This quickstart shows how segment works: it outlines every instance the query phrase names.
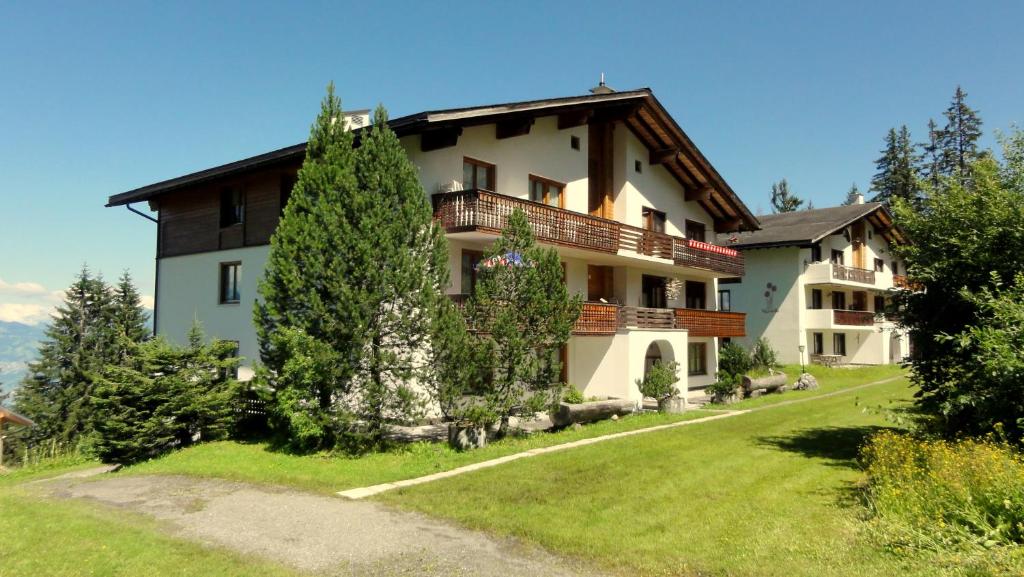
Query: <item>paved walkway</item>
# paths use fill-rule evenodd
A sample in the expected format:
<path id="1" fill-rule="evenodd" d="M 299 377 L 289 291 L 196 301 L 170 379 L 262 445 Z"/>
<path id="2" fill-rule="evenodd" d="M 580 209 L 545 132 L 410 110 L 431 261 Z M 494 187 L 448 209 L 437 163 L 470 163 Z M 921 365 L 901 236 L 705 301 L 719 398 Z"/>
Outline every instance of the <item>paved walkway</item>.
<path id="1" fill-rule="evenodd" d="M 455 476 L 482 469 L 493 467 L 524 458 L 571 449 L 625 437 L 703 423 L 716 420 L 734 417 L 755 411 L 759 411 L 827 398 L 890 382 L 905 377 L 897 376 L 828 393 L 780 402 L 744 410 L 726 410 L 721 414 L 696 419 L 606 435 L 527 451 L 468 465 L 421 477 L 340 491 L 338 495 L 354 501 L 399 488 L 417 485 Z"/>

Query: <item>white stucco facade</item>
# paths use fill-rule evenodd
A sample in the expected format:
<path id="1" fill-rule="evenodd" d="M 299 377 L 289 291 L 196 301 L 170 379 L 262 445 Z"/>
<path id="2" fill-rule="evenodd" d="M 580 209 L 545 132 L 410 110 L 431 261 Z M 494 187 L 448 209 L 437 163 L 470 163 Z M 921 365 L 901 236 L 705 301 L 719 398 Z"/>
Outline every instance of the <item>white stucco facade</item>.
<path id="1" fill-rule="evenodd" d="M 559 130 L 556 116 L 538 117 L 527 134 L 497 140 L 494 124 L 465 127 L 455 145 L 423 153 L 419 134 L 401 139 L 412 162 L 417 166 L 427 196 L 457 188 L 462 180 L 464 158 L 470 158 L 495 165 L 495 193 L 527 200 L 531 175 L 563 183 L 564 210 L 585 214 L 588 210 L 588 124 Z M 260 355 L 253 322 L 253 307 L 270 247 L 258 246 L 157 259 L 157 332 L 175 341 L 183 341 L 194 319 L 200 321 L 208 336 L 238 342 L 243 361 L 240 378 L 250 378 Z M 572 336 L 567 347 L 566 380 L 582 389 L 587 396 L 607 396 L 639 400 L 636 380 L 642 378 L 653 342 L 662 360 L 680 363 L 681 391 L 713 382 L 717 368 L 718 337 L 689 337 L 686 328 L 657 329 L 629 327 L 606 336 Z M 611 301 L 623 306 L 647 307 L 644 275 L 663 279 L 667 287 L 664 308 L 687 308 L 687 289 L 703 310 L 717 310 L 718 279 L 731 275 L 675 265 L 673 261 L 622 250 L 617 254 L 598 253 L 581 248 L 557 246 L 565 267 L 568 290 L 587 299 L 592 266 L 607 267 L 611 272 Z M 649 163 L 650 152 L 626 126 L 617 123 L 613 132 L 613 220 L 642 228 L 642 209 L 653 208 L 665 214 L 664 232 L 677 237 L 687 237 L 687 222 L 700 223 L 713 238 L 714 220 L 696 201 L 686 201 L 683 188 L 664 166 Z M 462 278 L 463 252 L 484 250 L 495 235 L 473 232 L 449 234 L 451 294 L 467 294 Z M 219 303 L 219 270 L 222 263 L 241 262 L 238 304 Z M 688 374 L 688 351 L 695 342 L 706 357 L 694 374 Z M 734 300 L 732 311 L 743 311 Z"/>

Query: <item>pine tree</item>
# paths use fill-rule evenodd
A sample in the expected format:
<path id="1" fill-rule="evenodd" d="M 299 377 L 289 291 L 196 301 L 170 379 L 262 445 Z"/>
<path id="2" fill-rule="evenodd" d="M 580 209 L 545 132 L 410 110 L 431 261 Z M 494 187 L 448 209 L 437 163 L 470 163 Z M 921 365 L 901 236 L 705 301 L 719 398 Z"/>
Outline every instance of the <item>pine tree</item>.
<path id="1" fill-rule="evenodd" d="M 148 315 L 141 302 L 141 296 L 133 283 L 129 272 L 125 270 L 117 284 L 113 287 L 111 304 L 114 330 L 118 336 L 125 337 L 121 342 L 136 343 L 144 341 L 151 335 L 147 327 Z M 116 354 L 118 359 L 124 358 L 125 353 L 123 347 L 117 346 Z"/>
<path id="2" fill-rule="evenodd" d="M 91 399 L 95 432 L 94 449 L 103 462 L 127 464 L 154 457 L 175 447 L 185 447 L 194 443 L 195 439 L 210 440 L 226 436 L 233 421 L 233 402 L 237 393 L 237 384 L 232 376 L 239 360 L 232 355 L 235 344 L 216 340 L 208 344 L 197 323 L 191 329 L 187 346 L 173 346 L 161 337 L 141 343 L 125 342 L 125 355 L 120 364 L 108 364 L 97 377 Z"/>
<path id="3" fill-rule="evenodd" d="M 29 372 L 16 394 L 15 409 L 37 423 L 31 432 L 34 439 L 48 438 L 60 442 L 73 442 L 92 430 L 88 399 L 95 376 L 116 357 L 116 334 L 114 326 L 111 290 L 100 277 L 93 277 L 87 268 L 83 267 L 74 283 L 66 290 L 64 303 L 58 308 L 46 332 L 46 338 L 40 345 L 37 360 L 29 364 Z"/>
<path id="4" fill-rule="evenodd" d="M 363 135 L 360 149 L 353 150 L 353 135 L 344 129 L 340 102 L 331 84 L 311 133 L 307 155 L 282 219 L 272 239 L 265 277 L 260 286 L 261 301 L 256 306 L 256 321 L 264 366 L 260 379 L 273 387 L 275 423 L 295 444 L 308 448 L 330 446 L 352 431 L 349 426 L 357 417 L 372 440 L 380 439 L 388 422 L 406 419 L 423 400 L 409 385 L 425 368 L 418 360 L 428 342 L 441 288 L 447 284 L 447 248 L 443 234 L 432 221 L 432 212 L 415 170 L 389 127 L 385 110 L 377 109 L 373 128 Z"/>
<path id="5" fill-rule="evenodd" d="M 877 202 L 891 203 L 894 198 L 899 198 L 909 202 L 913 206 L 918 206 L 920 199 L 916 168 L 917 162 L 909 131 L 904 124 L 898 132 L 894 129 L 890 129 L 885 140 L 885 147 L 876 163 L 877 172 L 872 179 L 871 188 L 876 194 L 872 200 Z"/>
<path id="6" fill-rule="evenodd" d="M 940 134 L 941 157 L 943 174 L 948 176 L 960 175 L 961 182 L 965 182 L 969 175 L 970 165 L 981 157 L 977 142 L 982 133 L 981 128 L 982 122 L 977 111 L 969 107 L 966 102 L 967 93 L 958 85 L 951 103 L 944 114 L 948 122 Z"/>
<path id="7" fill-rule="evenodd" d="M 854 181 L 848 191 L 846 198 L 842 204 L 843 206 L 857 204 L 860 199 L 861 195 L 858 186 Z"/>
<path id="8" fill-rule="evenodd" d="M 928 141 L 918 145 L 922 151 L 918 158 L 918 172 L 923 181 L 930 185 L 932 189 L 936 189 L 940 184 L 941 179 L 944 174 L 943 161 L 942 137 L 943 132 L 938 127 L 933 118 L 928 120 Z"/>
<path id="9" fill-rule="evenodd" d="M 467 306 L 472 325 L 481 341 L 482 351 L 480 358 L 489 361 L 489 377 L 482 384 L 486 411 L 479 407 L 468 407 L 480 418 L 500 418 L 500 432 L 507 431 L 510 417 L 518 411 L 531 413 L 557 402 L 561 394 L 559 351 L 569 338 L 582 306 L 579 295 L 570 296 L 564 283 L 561 262 L 555 249 L 537 247 L 526 216 L 522 209 L 516 209 L 509 217 L 502 234 L 485 253 L 474 292 Z"/>
<path id="10" fill-rule="evenodd" d="M 804 204 L 803 200 L 792 194 L 789 188 L 787 180 L 785 178 L 771 186 L 771 202 L 774 213 L 795 212 Z"/>

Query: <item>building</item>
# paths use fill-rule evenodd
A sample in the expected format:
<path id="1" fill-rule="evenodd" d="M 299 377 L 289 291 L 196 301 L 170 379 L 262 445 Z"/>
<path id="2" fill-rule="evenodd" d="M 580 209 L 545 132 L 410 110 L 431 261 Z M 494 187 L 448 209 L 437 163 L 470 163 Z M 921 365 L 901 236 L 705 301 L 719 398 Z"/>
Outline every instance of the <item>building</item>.
<path id="1" fill-rule="evenodd" d="M 556 247 L 563 259 L 569 288 L 586 299 L 584 311 L 562 356 L 566 381 L 593 395 L 640 398 L 634 382 L 655 359 L 680 362 L 687 386 L 703 386 L 715 379 L 718 339 L 744 335 L 744 314 L 717 305 L 718 279 L 743 275 L 744 257 L 733 249 L 713 244 L 715 233 L 758 229 L 757 220 L 648 89 L 618 92 L 603 88 L 584 96 L 425 112 L 390 120 L 412 162 L 419 167 L 422 185 L 433 203 L 436 218 L 446 227 L 450 245 L 453 299 L 471 291 L 481 251 L 498 235 L 508 214 L 517 207 L 524 209 L 540 242 Z M 157 275 L 155 331 L 179 342 L 197 317 L 211 336 L 237 341 L 245 362 L 239 377 L 248 379 L 259 352 L 251 315 L 272 234 L 304 157 L 304 143 L 111 196 L 108 207 L 147 201 L 157 214 Z M 363 110 L 345 120 L 356 131 L 369 120 Z"/>
<path id="2" fill-rule="evenodd" d="M 909 354 L 909 337 L 891 321 L 891 314 L 887 315 L 894 291 L 908 288 L 903 262 L 893 255 L 891 246 L 908 242 L 899 228 L 894 226 L 891 213 L 880 203 L 864 203 L 861 196 L 857 204 L 760 216 L 761 230 L 719 237 L 721 241 L 732 236 L 732 245 L 744 254 L 747 274 L 741 278 L 720 280 L 718 297 L 747 312 L 747 334 L 743 341 L 748 346 L 763 336 L 779 353 L 781 363 L 817 362 L 828 364 L 882 364 L 898 362 Z"/>

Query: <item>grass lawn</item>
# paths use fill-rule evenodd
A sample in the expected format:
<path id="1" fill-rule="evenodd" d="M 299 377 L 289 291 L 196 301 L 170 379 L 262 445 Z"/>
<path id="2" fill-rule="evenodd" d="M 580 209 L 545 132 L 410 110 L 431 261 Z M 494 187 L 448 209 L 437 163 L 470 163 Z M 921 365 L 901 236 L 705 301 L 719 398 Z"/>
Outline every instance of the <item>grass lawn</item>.
<path id="1" fill-rule="evenodd" d="M 750 409 L 782 402 L 819 396 L 872 382 L 903 376 L 907 372 L 898 365 L 867 366 L 851 368 L 832 368 L 819 365 L 806 365 L 804 369 L 818 379 L 819 389 L 811 391 L 790 390 L 782 394 L 769 394 L 758 398 L 750 399 L 727 405 L 708 405 L 708 408 L 740 409 Z M 800 365 L 786 365 L 780 370 L 787 375 L 790 386 L 800 376 Z"/>
<path id="2" fill-rule="evenodd" d="M 429 484 L 389 492 L 377 497 L 387 503 L 454 520 L 466 526 L 519 537 L 602 568 L 643 575 L 836 576 L 937 575 L 925 561 L 909 564 L 876 548 L 863 533 L 852 491 L 864 476 L 854 460 L 864 436 L 888 425 L 883 416 L 867 407 L 898 406 L 912 395 L 904 379 L 846 394 L 790 405 L 699 425 L 648 434 L 533 458 Z M 826 384 L 821 393 L 840 385 Z"/>
<path id="3" fill-rule="evenodd" d="M 126 512 L 96 507 L 84 502 L 43 500 L 20 488 L 3 487 L 0 491 L 0 510 L 3 524 L 0 542 L 0 576 L 58 576 L 62 577 L 93 576 L 115 577 L 180 576 L 226 577 L 258 575 L 270 577 L 293 576 L 297 574 L 276 565 L 240 556 L 218 549 L 205 547 L 168 536 L 160 532 L 157 523 Z"/>
<path id="4" fill-rule="evenodd" d="M 539 433 L 526 437 L 505 439 L 474 451 L 458 452 L 441 443 L 416 443 L 389 452 L 353 457 L 325 454 L 300 456 L 272 450 L 264 443 L 243 443 L 228 441 L 203 444 L 124 469 L 120 474 L 176 474 L 220 478 L 261 484 L 282 485 L 315 492 L 333 493 L 341 490 L 417 477 L 519 452 L 603 435 L 714 415 L 719 412 L 695 410 L 676 415 L 652 413 L 628 416 L 616 421 L 605 421 L 585 426 L 579 430 L 569 429 L 553 433 Z"/>

